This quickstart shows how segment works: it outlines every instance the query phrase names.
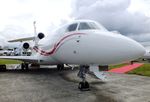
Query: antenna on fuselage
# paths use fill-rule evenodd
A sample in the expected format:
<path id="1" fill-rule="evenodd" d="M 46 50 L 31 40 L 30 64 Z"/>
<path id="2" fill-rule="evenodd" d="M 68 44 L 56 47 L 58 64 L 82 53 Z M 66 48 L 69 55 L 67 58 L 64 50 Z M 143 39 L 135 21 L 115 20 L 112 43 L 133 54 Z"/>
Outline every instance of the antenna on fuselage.
<path id="1" fill-rule="evenodd" d="M 39 46 L 38 45 L 39 40 L 43 39 L 45 36 L 44 34 L 40 32 L 41 33 L 37 33 L 36 29 L 37 31 L 36 26 L 36 21 L 33 22 L 34 31 L 34 35 L 35 39 L 34 37 L 35 46 Z"/>
<path id="2" fill-rule="evenodd" d="M 33 22 L 34 31 L 34 35 L 35 39 L 34 38 L 35 46 L 38 44 L 37 35 L 36 25 L 36 21 Z"/>
<path id="3" fill-rule="evenodd" d="M 36 21 L 33 22 L 34 32 L 35 37 L 37 35 L 36 26 Z"/>

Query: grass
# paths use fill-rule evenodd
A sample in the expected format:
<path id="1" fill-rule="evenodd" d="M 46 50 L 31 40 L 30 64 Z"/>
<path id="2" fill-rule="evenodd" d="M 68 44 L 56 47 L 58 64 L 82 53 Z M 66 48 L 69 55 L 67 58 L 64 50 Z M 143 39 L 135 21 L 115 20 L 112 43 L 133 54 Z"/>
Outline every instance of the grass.
<path id="1" fill-rule="evenodd" d="M 140 67 L 133 70 L 127 73 L 129 74 L 133 74 L 145 76 L 149 76 L 150 78 L 150 64 L 145 64 L 141 66 Z M 112 65 L 109 67 L 109 71 L 111 69 L 118 68 L 129 64 L 120 64 L 118 65 Z"/>
<path id="2" fill-rule="evenodd" d="M 150 76 L 150 64 L 145 64 L 141 66 L 140 67 L 129 72 L 127 73 L 130 74 L 134 74 L 146 76 Z M 21 61 L 14 60 L 0 59 L 0 60 L 0 65 L 3 64 L 19 64 L 23 62 Z M 109 70 L 112 69 L 121 67 L 127 65 L 126 63 L 124 64 L 113 65 L 109 66 Z"/>
<path id="3" fill-rule="evenodd" d="M 122 67 L 128 64 L 125 63 L 123 64 L 113 65 L 109 66 L 109 70 L 116 68 Z"/>
<path id="4" fill-rule="evenodd" d="M 5 64 L 18 64 L 22 63 L 22 61 L 14 60 L 1 59 L 0 60 L 0 65 Z"/>
<path id="5" fill-rule="evenodd" d="M 145 76 L 150 76 L 150 64 L 145 64 L 136 69 L 129 72 L 127 73 L 131 74 L 135 74 Z"/>

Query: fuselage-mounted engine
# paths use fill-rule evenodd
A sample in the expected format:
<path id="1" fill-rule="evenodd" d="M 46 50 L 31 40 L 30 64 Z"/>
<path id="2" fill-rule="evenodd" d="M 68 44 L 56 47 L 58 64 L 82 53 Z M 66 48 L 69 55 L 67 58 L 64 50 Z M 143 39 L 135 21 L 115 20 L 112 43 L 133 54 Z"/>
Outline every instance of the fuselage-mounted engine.
<path id="1" fill-rule="evenodd" d="M 42 39 L 46 36 L 44 34 L 40 32 L 41 33 L 38 33 L 37 37 L 41 40 Z"/>
<path id="2" fill-rule="evenodd" d="M 28 50 L 30 46 L 30 44 L 26 42 L 22 44 L 24 45 L 23 46 L 22 45 L 23 49 Z"/>

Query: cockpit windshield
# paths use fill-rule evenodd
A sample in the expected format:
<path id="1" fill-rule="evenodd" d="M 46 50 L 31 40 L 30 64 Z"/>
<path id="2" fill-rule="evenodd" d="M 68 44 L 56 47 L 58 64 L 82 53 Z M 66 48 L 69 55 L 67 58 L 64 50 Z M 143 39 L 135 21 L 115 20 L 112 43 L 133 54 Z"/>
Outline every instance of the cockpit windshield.
<path id="1" fill-rule="evenodd" d="M 77 27 L 77 23 L 76 23 L 69 25 L 69 27 L 67 29 L 68 32 L 75 31 Z"/>
<path id="2" fill-rule="evenodd" d="M 63 26 L 59 28 L 55 31 L 55 34 L 60 34 L 58 35 L 63 34 L 69 32 L 77 31 L 86 30 L 96 30 L 107 31 L 102 25 L 96 22 L 92 21 L 81 20 L 80 22 L 80 20 L 78 21 L 72 22 Z"/>
<path id="3" fill-rule="evenodd" d="M 79 26 L 78 30 L 83 30 L 96 29 L 100 29 L 100 28 L 96 23 L 92 22 L 81 22 Z"/>

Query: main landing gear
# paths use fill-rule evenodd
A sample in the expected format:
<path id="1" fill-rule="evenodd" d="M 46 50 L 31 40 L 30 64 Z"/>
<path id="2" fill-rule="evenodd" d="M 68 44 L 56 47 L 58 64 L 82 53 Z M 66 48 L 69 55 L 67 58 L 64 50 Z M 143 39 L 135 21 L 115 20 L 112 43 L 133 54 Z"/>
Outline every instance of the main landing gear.
<path id="1" fill-rule="evenodd" d="M 6 65 L 0 65 L 0 71 L 3 71 L 1 72 L 6 71 Z"/>
<path id="2" fill-rule="evenodd" d="M 21 66 L 21 70 L 27 70 L 25 71 L 29 70 L 29 64 L 27 63 L 22 63 Z"/>
<path id="3" fill-rule="evenodd" d="M 88 91 L 90 87 L 88 82 L 86 80 L 86 74 L 89 70 L 89 66 L 85 65 L 80 65 L 80 69 L 78 73 L 78 77 L 82 79 L 82 80 L 79 84 L 78 88 L 82 91 Z"/>
<path id="4" fill-rule="evenodd" d="M 58 70 L 63 70 L 64 68 L 64 64 L 58 64 L 57 67 Z"/>

